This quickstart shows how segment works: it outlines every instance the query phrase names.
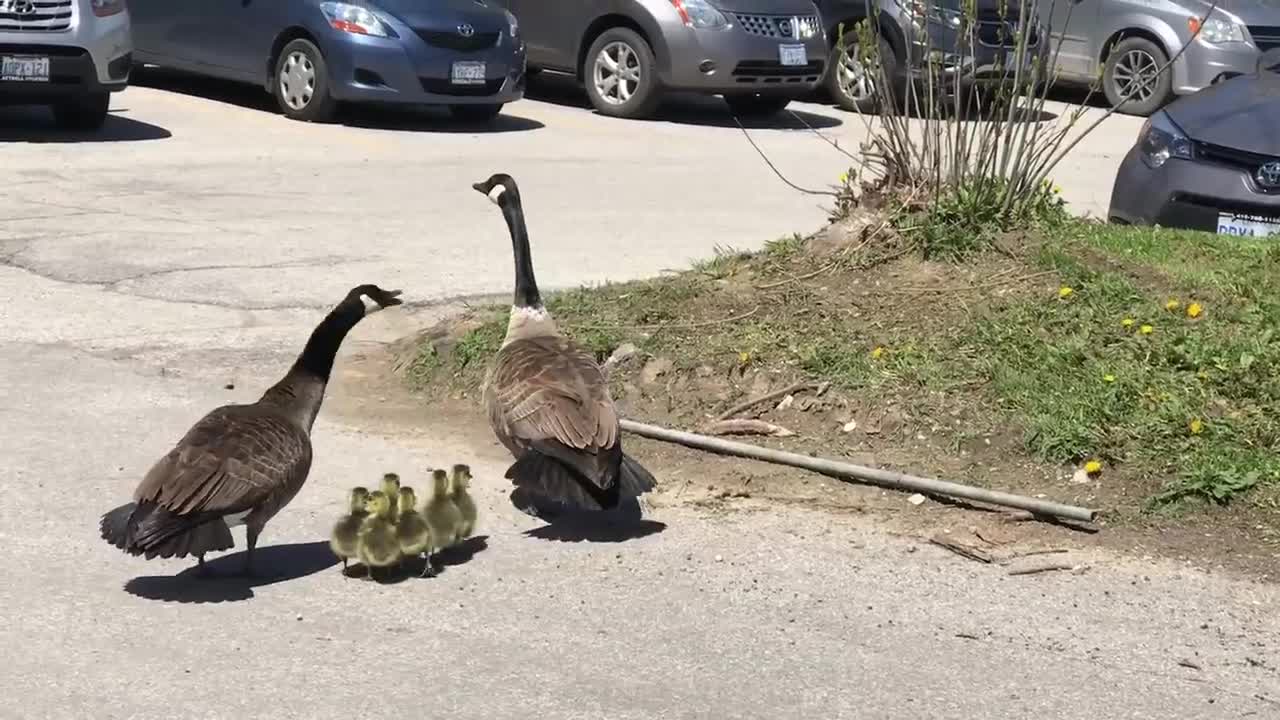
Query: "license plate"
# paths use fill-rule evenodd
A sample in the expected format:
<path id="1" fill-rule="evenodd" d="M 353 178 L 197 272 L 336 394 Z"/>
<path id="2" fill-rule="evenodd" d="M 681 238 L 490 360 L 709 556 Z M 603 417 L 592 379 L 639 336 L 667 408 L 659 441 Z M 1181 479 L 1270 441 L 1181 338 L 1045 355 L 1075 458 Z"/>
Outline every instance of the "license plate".
<path id="1" fill-rule="evenodd" d="M 50 61 L 48 57 L 25 56 L 3 56 L 0 60 L 0 81 L 35 82 L 48 82 L 50 74 Z"/>
<path id="2" fill-rule="evenodd" d="M 1217 232 L 1221 234 L 1240 237 L 1263 238 L 1270 236 L 1280 236 L 1280 219 L 1276 219 L 1228 213 L 1219 213 Z"/>
<path id="3" fill-rule="evenodd" d="M 482 61 L 460 61 L 452 63 L 451 83 L 464 85 L 477 84 L 484 84 L 486 77 L 486 63 Z"/>
<path id="4" fill-rule="evenodd" d="M 779 56 L 781 65 L 786 66 L 800 66 L 808 64 L 806 49 L 804 45 L 779 45 Z"/>

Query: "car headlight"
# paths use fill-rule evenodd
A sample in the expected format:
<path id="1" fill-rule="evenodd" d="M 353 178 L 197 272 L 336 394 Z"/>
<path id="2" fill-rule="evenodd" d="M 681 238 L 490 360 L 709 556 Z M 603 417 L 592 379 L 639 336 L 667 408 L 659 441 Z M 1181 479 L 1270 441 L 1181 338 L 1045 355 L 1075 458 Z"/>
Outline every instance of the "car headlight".
<path id="1" fill-rule="evenodd" d="M 1139 136 L 1139 148 L 1143 161 L 1152 169 L 1161 167 L 1171 158 L 1192 159 L 1192 144 L 1185 134 L 1172 120 L 1166 112 L 1159 111 L 1149 117 L 1143 126 Z"/>
<path id="2" fill-rule="evenodd" d="M 1188 26 L 1194 36 L 1199 31 L 1199 36 L 1207 42 L 1215 44 L 1244 41 L 1243 29 L 1238 23 L 1215 12 L 1202 22 L 1199 17 L 1192 17 L 1188 19 Z"/>
<path id="3" fill-rule="evenodd" d="M 669 0 L 677 12 L 684 25 L 698 29 L 727 29 L 729 25 L 728 18 L 705 0 Z"/>
<path id="4" fill-rule="evenodd" d="M 510 11 L 504 10 L 509 26 L 509 31 L 510 35 L 513 39 L 518 37 L 519 29 L 518 18 L 512 13 Z"/>
<path id="5" fill-rule="evenodd" d="M 125 8 L 125 0 L 91 0 L 92 11 L 95 16 L 100 17 L 108 17 L 122 12 Z"/>
<path id="6" fill-rule="evenodd" d="M 930 20 L 956 29 L 960 26 L 962 13 L 958 10 L 941 6 L 936 0 L 905 0 L 904 5 L 915 17 Z"/>
<path id="7" fill-rule="evenodd" d="M 319 7 L 332 28 L 342 31 L 355 34 L 379 37 L 388 37 L 392 35 L 389 28 L 383 23 L 367 8 L 357 5 L 341 2 L 322 2 Z"/>

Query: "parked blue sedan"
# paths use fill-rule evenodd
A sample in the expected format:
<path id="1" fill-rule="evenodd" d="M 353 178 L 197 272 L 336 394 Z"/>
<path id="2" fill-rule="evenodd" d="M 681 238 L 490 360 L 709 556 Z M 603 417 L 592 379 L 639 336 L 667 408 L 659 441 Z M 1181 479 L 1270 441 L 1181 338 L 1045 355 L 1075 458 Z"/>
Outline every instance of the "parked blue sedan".
<path id="1" fill-rule="evenodd" d="M 347 3 L 328 0 L 128 0 L 133 21 L 134 62 L 260 85 L 274 95 L 283 114 L 293 119 L 316 122 L 330 119 L 340 102 L 446 105 L 457 118 L 473 121 L 488 121 L 498 116 L 504 104 L 522 99 L 525 89 L 526 52 L 515 15 L 484 0 L 353 0 Z"/>

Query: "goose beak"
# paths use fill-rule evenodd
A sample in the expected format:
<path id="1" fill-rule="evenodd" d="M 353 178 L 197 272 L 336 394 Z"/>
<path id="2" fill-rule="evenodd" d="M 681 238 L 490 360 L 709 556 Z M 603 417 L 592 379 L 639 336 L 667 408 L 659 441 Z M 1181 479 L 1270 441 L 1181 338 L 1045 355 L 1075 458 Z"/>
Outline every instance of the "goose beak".
<path id="1" fill-rule="evenodd" d="M 487 195 L 489 191 L 485 186 L 484 183 L 473 183 L 472 186 L 476 191 Z"/>

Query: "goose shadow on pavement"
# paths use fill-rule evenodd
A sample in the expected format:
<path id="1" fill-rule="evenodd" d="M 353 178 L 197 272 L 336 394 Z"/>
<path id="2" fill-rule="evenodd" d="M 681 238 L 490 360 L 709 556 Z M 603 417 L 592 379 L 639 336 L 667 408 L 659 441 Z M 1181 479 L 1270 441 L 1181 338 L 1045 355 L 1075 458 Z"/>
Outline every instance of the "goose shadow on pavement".
<path id="1" fill-rule="evenodd" d="M 102 128 L 90 131 L 79 131 L 56 128 L 51 110 L 40 106 L 13 105 L 0 107 L 0 143 L 23 142 L 36 144 L 105 143 L 161 140 L 171 137 L 171 132 L 162 127 L 126 116 L 128 108 L 112 108 Z"/>
<path id="2" fill-rule="evenodd" d="M 254 576 L 236 576 L 243 566 L 246 550 L 206 560 L 205 564 L 210 577 L 201 577 L 197 566 L 190 567 L 176 575 L 164 576 L 142 576 L 131 579 L 123 586 L 126 592 L 145 599 L 184 603 L 213 603 L 247 600 L 253 598 L 255 588 L 293 580 L 321 572 L 338 564 L 339 560 L 332 552 L 327 541 L 276 545 L 256 548 L 254 556 Z"/>
<path id="3" fill-rule="evenodd" d="M 548 541 L 575 542 L 617 543 L 641 538 L 661 532 L 668 526 L 664 523 L 644 518 L 640 503 L 634 497 L 623 503 L 616 509 L 602 512 L 570 511 L 560 511 L 553 514 L 540 514 L 524 509 L 529 514 L 544 520 L 548 524 L 523 532 L 525 536 Z M 525 505 L 518 493 L 513 493 L 513 503 L 518 507 Z"/>

